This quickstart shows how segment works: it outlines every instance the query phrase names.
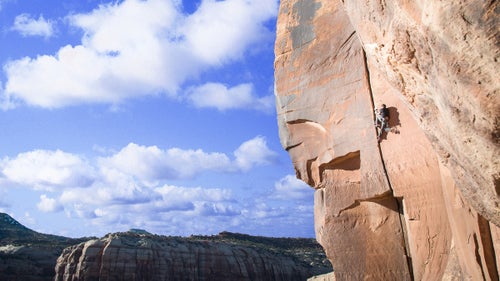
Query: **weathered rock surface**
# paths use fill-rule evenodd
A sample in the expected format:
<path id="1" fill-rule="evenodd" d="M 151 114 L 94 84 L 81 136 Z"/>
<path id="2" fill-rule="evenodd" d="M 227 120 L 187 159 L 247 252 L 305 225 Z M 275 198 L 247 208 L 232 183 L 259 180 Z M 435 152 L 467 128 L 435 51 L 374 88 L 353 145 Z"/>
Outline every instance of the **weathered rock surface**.
<path id="1" fill-rule="evenodd" d="M 55 280 L 65 281 L 82 280 L 244 280 L 305 280 L 309 277 L 331 271 L 331 266 L 325 258 L 321 256 L 322 248 L 312 239 L 268 238 L 226 233 L 222 233 L 215 237 L 192 237 L 188 238 L 170 237 L 127 232 L 110 234 L 100 239 L 91 240 L 69 248 L 65 249 L 57 262 Z"/>
<path id="2" fill-rule="evenodd" d="M 315 220 L 317 239 L 324 248 L 334 267 L 336 280 L 498 280 L 500 249 L 500 129 L 500 81 L 498 77 L 499 33 L 499 1 L 428 1 L 282 0 L 280 6 L 277 28 L 275 71 L 278 119 L 282 145 L 289 152 L 298 176 L 315 189 Z M 391 113 L 392 132 L 385 134 L 381 144 L 377 142 L 373 111 L 381 102 L 387 104 Z"/>

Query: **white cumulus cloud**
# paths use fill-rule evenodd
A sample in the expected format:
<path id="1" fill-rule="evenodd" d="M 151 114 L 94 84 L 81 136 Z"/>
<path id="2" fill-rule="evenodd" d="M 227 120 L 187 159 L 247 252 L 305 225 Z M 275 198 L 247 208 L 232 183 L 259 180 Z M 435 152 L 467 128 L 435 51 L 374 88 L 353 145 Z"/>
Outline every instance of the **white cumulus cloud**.
<path id="1" fill-rule="evenodd" d="M 28 14 L 19 14 L 15 19 L 13 24 L 12 29 L 18 32 L 23 36 L 39 36 L 47 38 L 51 37 L 54 33 L 54 29 L 52 21 L 46 20 L 41 14 L 38 19 L 33 18 Z"/>
<path id="2" fill-rule="evenodd" d="M 242 170 L 248 170 L 256 166 L 261 165 L 271 164 L 276 160 L 277 154 L 268 147 L 265 138 L 261 136 L 258 136 L 241 144 L 239 148 L 234 151 L 234 154 L 236 158 L 235 161 L 237 167 Z"/>
<path id="3" fill-rule="evenodd" d="M 139 189 L 144 185 L 149 186 L 157 184 L 157 182 L 167 180 L 192 178 L 201 173 L 208 172 L 222 173 L 231 172 L 245 172 L 256 166 L 271 164 L 275 159 L 276 153 L 269 148 L 264 137 L 258 136 L 254 138 L 244 142 L 236 149 L 231 157 L 221 152 L 205 152 L 200 149 L 184 149 L 176 148 L 162 149 L 156 146 L 146 146 L 130 143 L 114 154 L 104 157 L 100 157 L 91 162 L 77 155 L 59 150 L 37 150 L 21 153 L 12 159 L 6 157 L 0 162 L 1 180 L 40 189 L 52 191 L 64 188 L 86 188 L 92 185 L 97 186 L 119 186 L 121 195 L 119 196 L 109 194 L 103 189 L 98 190 L 101 198 L 113 197 L 122 200 L 140 200 L 136 193 L 143 193 Z"/>
<path id="4" fill-rule="evenodd" d="M 254 90 L 252 84 L 246 83 L 229 88 L 225 85 L 220 83 L 206 83 L 206 84 L 189 89 L 188 93 L 188 97 L 192 104 L 199 108 L 208 107 L 212 107 L 218 109 L 219 111 L 223 111 L 231 109 L 239 109 L 243 108 L 254 109 L 264 111 L 269 111 L 274 108 L 274 95 L 270 95 L 260 98 L 254 94 Z"/>
<path id="5" fill-rule="evenodd" d="M 272 36 L 269 30 L 265 28 L 262 24 L 276 15 L 278 2 L 273 0 L 228 0 L 224 1 L 210 0 L 203 0 L 197 11 L 188 17 L 184 25 L 180 28 L 186 39 L 187 46 L 197 58 L 211 65 L 216 65 L 235 58 L 242 56 L 246 48 L 250 45 Z"/>
<path id="6" fill-rule="evenodd" d="M 88 13 L 68 16 L 68 23 L 84 32 L 80 45 L 73 46 L 69 45 L 63 46 L 54 54 L 41 55 L 35 58 L 27 57 L 9 62 L 4 65 L 4 71 L 7 78 L 2 90 L 2 108 L 11 108 L 23 103 L 44 108 L 57 108 L 72 105 L 90 103 L 103 103 L 115 105 L 127 99 L 140 96 L 161 94 L 173 97 L 179 95 L 179 90 L 186 81 L 213 67 L 219 67 L 240 57 L 251 47 L 264 40 L 272 41 L 272 34 L 265 26 L 266 22 L 276 16 L 278 0 L 230 0 L 220 1 L 206 0 L 201 3 L 198 10 L 189 15 L 182 14 L 179 1 L 169 0 L 126 0 L 109 4 L 105 4 Z M 22 23 L 33 22 L 28 19 L 20 21 Z M 38 22 L 47 22 L 41 18 Z"/>
<path id="7" fill-rule="evenodd" d="M 100 159 L 100 166 L 109 169 L 115 169 L 122 172 L 136 177 L 141 180 L 150 181 L 165 179 L 186 178 L 195 176 L 198 173 L 204 171 L 219 171 L 226 170 L 230 163 L 229 157 L 222 153 L 206 153 L 200 149 L 194 150 L 184 150 L 177 148 L 172 148 L 164 151 L 156 146 L 143 146 L 131 143 L 112 156 Z"/>
<path id="8" fill-rule="evenodd" d="M 274 198 L 286 200 L 291 200 L 310 199 L 314 191 L 311 187 L 301 180 L 297 179 L 295 175 L 287 175 L 276 182 L 274 188 L 275 188 L 273 196 Z"/>
<path id="9" fill-rule="evenodd" d="M 12 159 L 6 158 L 2 159 L 1 170 L 5 178 L 13 182 L 24 185 L 29 185 L 36 189 L 52 190 L 64 187 L 89 186 L 94 180 L 95 176 L 93 168 L 83 159 L 78 156 L 58 150 L 54 151 L 42 150 L 36 150 L 29 152 L 21 153 Z"/>
<path id="10" fill-rule="evenodd" d="M 276 158 L 276 153 L 268 147 L 265 138 L 260 135 L 254 138 L 244 142 L 234 151 L 234 158 L 232 161 L 229 156 L 224 153 L 216 152 L 206 152 L 200 149 L 188 149 L 172 148 L 165 150 L 161 149 L 156 146 L 143 146 L 132 143 L 129 144 L 118 152 L 108 157 L 103 157 L 99 159 L 99 167 L 110 177 L 117 177 L 125 175 L 132 176 L 143 182 L 153 182 L 158 180 L 192 178 L 201 173 L 210 171 L 215 172 L 230 172 L 247 171 L 256 166 L 271 164 Z"/>
<path id="11" fill-rule="evenodd" d="M 37 205 L 37 207 L 40 211 L 45 212 L 53 212 L 58 211 L 62 209 L 62 207 L 58 202 L 56 199 L 47 197 L 48 196 L 44 194 L 40 196 L 40 201 Z"/>
<path id="12" fill-rule="evenodd" d="M 36 207 L 40 212 L 56 212 L 63 211 L 69 217 L 82 219 L 86 222 L 96 226 L 101 231 L 109 232 L 113 231 L 126 230 L 132 227 L 149 229 L 155 232 L 186 235 L 227 229 L 231 227 L 244 227 L 246 221 L 255 219 L 272 226 L 272 222 L 263 222 L 260 216 L 264 214 L 277 218 L 282 215 L 291 213 L 289 209 L 264 209 L 254 207 L 253 200 L 242 202 L 241 194 L 228 188 L 212 187 L 187 187 L 170 184 L 184 178 L 191 179 L 202 173 L 245 173 L 257 166 L 269 164 L 276 160 L 276 153 L 269 148 L 264 137 L 258 136 L 242 143 L 233 153 L 213 152 L 206 152 L 200 149 L 161 148 L 157 146 L 147 146 L 131 143 L 116 152 L 104 151 L 109 156 L 103 156 L 92 159 L 59 150 L 37 150 L 21 153 L 12 158 L 6 157 L 0 161 L 0 187 L 8 187 L 15 183 L 21 186 L 50 192 L 41 195 Z"/>

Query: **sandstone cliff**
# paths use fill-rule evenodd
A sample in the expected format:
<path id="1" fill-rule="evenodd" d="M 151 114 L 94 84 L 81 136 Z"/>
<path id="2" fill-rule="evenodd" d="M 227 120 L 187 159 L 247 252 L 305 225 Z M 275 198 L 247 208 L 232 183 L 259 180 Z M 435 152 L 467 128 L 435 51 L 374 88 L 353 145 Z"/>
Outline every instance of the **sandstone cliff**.
<path id="1" fill-rule="evenodd" d="M 331 266 L 321 255 L 322 249 L 313 239 L 268 238 L 229 233 L 225 232 L 213 237 L 194 236 L 189 238 L 170 237 L 128 232 L 111 234 L 100 239 L 96 239 L 65 249 L 57 262 L 55 280 L 65 281 L 76 280 L 213 280 L 221 281 L 228 280 L 305 280 L 311 276 L 331 271 Z"/>
<path id="2" fill-rule="evenodd" d="M 315 188 L 315 223 L 317 239 L 324 248 L 334 267 L 336 280 L 498 280 L 500 264 L 500 129 L 500 80 L 498 74 L 499 36 L 499 1 L 433 1 L 281 0 L 277 27 L 275 73 L 278 119 L 282 145 L 289 152 L 299 178 Z M 374 107 L 386 103 L 391 113 L 391 132 L 384 134 L 382 142 L 378 145 L 374 123 Z"/>

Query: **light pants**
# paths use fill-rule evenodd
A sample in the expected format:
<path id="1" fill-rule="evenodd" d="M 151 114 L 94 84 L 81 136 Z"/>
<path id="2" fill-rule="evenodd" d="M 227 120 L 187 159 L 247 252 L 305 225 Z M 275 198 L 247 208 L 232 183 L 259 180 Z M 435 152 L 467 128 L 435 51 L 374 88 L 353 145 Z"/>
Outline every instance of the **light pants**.
<path id="1" fill-rule="evenodd" d="M 384 130 L 385 131 L 388 127 L 388 117 L 387 119 L 381 116 L 382 115 L 377 115 L 377 124 L 381 123 L 380 124 L 380 129 L 378 133 L 378 137 L 380 138 Z"/>

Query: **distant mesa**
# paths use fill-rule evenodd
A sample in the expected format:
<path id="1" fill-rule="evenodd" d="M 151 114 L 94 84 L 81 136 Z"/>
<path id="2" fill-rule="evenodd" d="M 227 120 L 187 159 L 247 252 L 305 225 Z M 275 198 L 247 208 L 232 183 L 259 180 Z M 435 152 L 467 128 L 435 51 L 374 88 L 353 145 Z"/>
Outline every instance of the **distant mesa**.
<path id="1" fill-rule="evenodd" d="M 127 232 L 138 234 L 144 234 L 148 235 L 151 234 L 151 233 L 147 231 L 142 229 L 132 228 Z"/>
<path id="2" fill-rule="evenodd" d="M 310 277 L 333 271 L 332 267 L 321 247 L 313 238 L 273 238 L 226 232 L 211 236 L 193 235 L 189 237 L 177 237 L 156 235 L 142 229 L 131 229 L 127 232 L 111 233 L 101 238 L 92 237 L 75 239 L 39 233 L 27 228 L 8 215 L 0 212 L 0 276 L 2 281 L 24 280 L 28 281 L 49 280 L 63 281 L 70 280 L 240 280 L 305 280 Z"/>

